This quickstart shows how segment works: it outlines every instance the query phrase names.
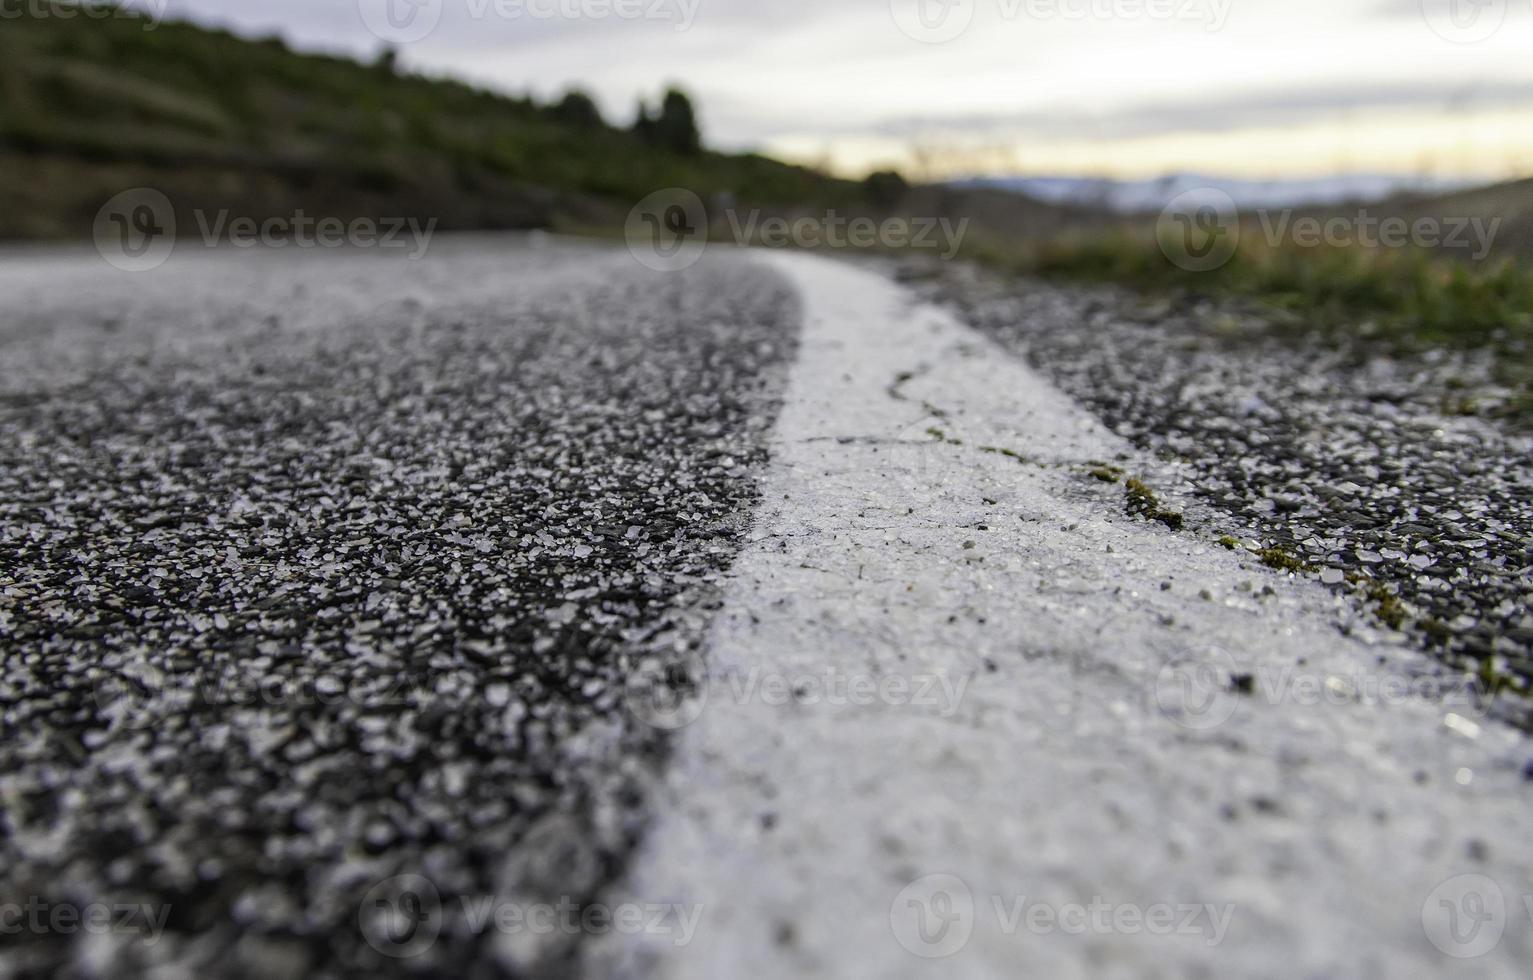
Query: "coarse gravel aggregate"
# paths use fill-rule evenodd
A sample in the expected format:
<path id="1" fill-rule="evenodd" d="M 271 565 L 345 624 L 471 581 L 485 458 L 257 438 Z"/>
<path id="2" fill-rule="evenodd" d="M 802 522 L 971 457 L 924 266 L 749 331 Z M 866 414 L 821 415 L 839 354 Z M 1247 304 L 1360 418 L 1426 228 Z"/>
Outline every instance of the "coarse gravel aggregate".
<path id="1" fill-rule="evenodd" d="M 1146 297 L 1118 287 L 1006 279 L 970 265 L 905 264 L 896 274 L 927 298 L 943 303 L 1034 367 L 1123 436 L 1165 463 L 1158 488 L 1191 497 L 1199 518 L 1189 532 L 1213 535 L 1257 561 L 1317 579 L 1369 611 L 1382 631 L 1402 631 L 1449 663 L 1477 676 L 1483 693 L 1500 692 L 1497 710 L 1526 727 L 1533 719 L 1523 696 L 1533 682 L 1533 437 L 1510 423 L 1475 412 L 1475 400 L 1493 404 L 1500 396 L 1489 354 L 1439 349 L 1405 355 L 1364 334 L 1340 344 L 1275 329 L 1260 316 L 1217 299 Z"/>
<path id="2" fill-rule="evenodd" d="M 544 239 L 440 238 L 421 262 L 379 252 L 192 250 L 151 274 L 118 275 L 85 251 L 28 252 L 0 262 L 0 645 L 0 890 L 12 901 L 138 903 L 167 913 L 163 937 L 50 933 L 7 938 L 0 975 L 222 977 L 560 975 L 570 969 L 572 936 L 496 933 L 452 915 L 462 899 L 585 903 L 621 873 L 644 824 L 643 795 L 667 753 L 667 735 L 632 712 L 630 678 L 658 676 L 700 641 L 719 580 L 741 544 L 799 320 L 797 301 L 778 275 L 729 256 L 662 278 L 618 250 Z M 397 922 L 369 918 L 401 875 L 426 879 L 441 905 L 429 942 L 404 950 Z"/>

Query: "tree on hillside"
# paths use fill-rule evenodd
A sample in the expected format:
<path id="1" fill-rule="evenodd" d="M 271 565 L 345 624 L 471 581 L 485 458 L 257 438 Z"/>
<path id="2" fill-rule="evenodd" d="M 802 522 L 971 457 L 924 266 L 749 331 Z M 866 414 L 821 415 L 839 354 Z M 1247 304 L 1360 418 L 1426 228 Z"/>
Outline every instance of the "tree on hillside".
<path id="1" fill-rule="evenodd" d="M 864 190 L 870 202 L 879 208 L 893 208 L 902 202 L 909 189 L 907 182 L 897 171 L 879 171 L 868 176 L 864 182 Z"/>
<path id="2" fill-rule="evenodd" d="M 385 45 L 379 52 L 374 63 L 375 68 L 387 75 L 394 75 L 398 73 L 399 61 L 399 53 L 397 48 L 392 45 Z"/>
<path id="3" fill-rule="evenodd" d="M 575 127 L 585 129 L 603 128 L 606 124 L 594 100 L 586 93 L 577 89 L 572 89 L 564 95 L 560 101 L 552 105 L 549 109 L 556 118 Z"/>
<path id="4" fill-rule="evenodd" d="M 651 113 L 649 104 L 641 99 L 639 103 L 635 122 L 631 131 L 642 140 L 646 142 L 653 142 L 654 136 L 654 118 Z"/>
<path id="5" fill-rule="evenodd" d="M 698 153 L 701 149 L 701 136 L 692 103 L 686 95 L 674 88 L 666 93 L 656 125 L 656 135 L 661 144 L 681 154 L 689 155 Z"/>
<path id="6" fill-rule="evenodd" d="M 642 139 L 654 145 L 682 155 L 694 155 L 702 151 L 701 136 L 692 102 L 683 92 L 673 88 L 665 93 L 658 113 L 652 114 L 648 104 L 641 102 L 634 132 Z"/>

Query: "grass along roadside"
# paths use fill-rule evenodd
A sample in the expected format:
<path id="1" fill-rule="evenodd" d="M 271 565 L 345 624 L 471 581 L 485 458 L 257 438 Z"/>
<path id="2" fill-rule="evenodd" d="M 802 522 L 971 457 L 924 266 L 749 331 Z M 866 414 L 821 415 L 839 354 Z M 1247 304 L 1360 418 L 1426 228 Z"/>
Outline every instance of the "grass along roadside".
<path id="1" fill-rule="evenodd" d="M 1171 262 L 1145 230 L 1126 228 L 1119 231 L 1011 247 L 991 241 L 976 242 L 965 254 L 983 264 L 1010 273 L 1043 278 L 1120 284 L 1150 295 L 1187 298 L 1208 297 L 1233 301 L 1278 337 L 1316 337 L 1328 343 L 1401 354 L 1424 354 L 1437 349 L 1488 351 L 1494 355 L 1496 380 L 1509 391 L 1487 414 L 1508 418 L 1520 425 L 1533 425 L 1533 268 L 1513 258 L 1473 263 L 1435 256 L 1421 249 L 1370 249 L 1361 246 L 1306 248 L 1243 240 L 1229 263 L 1209 272 L 1190 272 Z M 1477 392 L 1443 391 L 1444 410 L 1461 414 L 1482 414 Z"/>

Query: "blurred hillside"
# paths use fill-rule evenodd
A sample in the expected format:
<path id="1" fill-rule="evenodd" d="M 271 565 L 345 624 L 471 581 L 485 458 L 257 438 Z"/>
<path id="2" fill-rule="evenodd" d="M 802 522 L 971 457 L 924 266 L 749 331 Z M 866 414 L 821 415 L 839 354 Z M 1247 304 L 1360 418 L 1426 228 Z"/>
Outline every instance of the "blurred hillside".
<path id="1" fill-rule="evenodd" d="M 684 185 L 704 196 L 729 193 L 745 204 L 858 208 L 868 202 L 865 187 L 757 156 L 710 153 L 664 130 L 662 113 L 624 129 L 603 122 L 590 101 L 577 95 L 550 106 L 480 90 L 458 82 L 400 74 L 387 55 L 374 65 L 290 51 L 281 40 L 252 41 L 188 24 L 165 23 L 149 31 L 138 18 L 76 19 L 38 17 L 30 6 L 0 22 L 0 169 L 14 177 L 0 183 L 0 238 L 87 236 L 96 211 L 109 196 L 132 186 L 153 186 L 167 193 L 180 210 L 228 208 L 241 215 L 286 214 L 300 207 L 330 216 L 435 216 L 443 228 L 517 228 L 606 223 L 656 188 Z"/>
<path id="2" fill-rule="evenodd" d="M 458 81 L 401 74 L 387 53 L 375 64 L 291 51 L 280 39 L 252 40 L 185 23 L 166 22 L 149 31 L 138 17 L 81 20 L 38 16 L 31 5 L 0 23 L 0 171 L 15 176 L 0 183 L 0 239 L 85 238 L 102 203 L 128 187 L 153 186 L 173 200 L 183 229 L 198 210 L 258 218 L 304 210 L 313 216 L 435 218 L 442 230 L 545 228 L 598 232 L 617 230 L 633 205 L 657 189 L 683 186 L 708 201 L 774 214 L 909 215 L 969 218 L 974 238 L 1010 241 L 1107 228 L 1119 219 L 1089 207 L 1047 203 L 992 188 L 908 187 L 898 175 L 883 172 L 861 182 L 843 180 L 757 155 L 712 153 L 672 117 L 692 111 L 678 92 L 641 111 L 634 125 L 616 125 L 578 92 L 549 105 L 474 88 Z M 715 212 L 714 235 L 726 227 Z"/>
<path id="3" fill-rule="evenodd" d="M 1533 255 L 1533 179 L 1524 179 L 1487 187 L 1471 189 L 1435 196 L 1408 195 L 1395 198 L 1374 209 L 1374 213 L 1402 216 L 1410 221 L 1426 218 L 1479 219 L 1487 223 L 1499 220 L 1493 256 L 1524 259 Z"/>

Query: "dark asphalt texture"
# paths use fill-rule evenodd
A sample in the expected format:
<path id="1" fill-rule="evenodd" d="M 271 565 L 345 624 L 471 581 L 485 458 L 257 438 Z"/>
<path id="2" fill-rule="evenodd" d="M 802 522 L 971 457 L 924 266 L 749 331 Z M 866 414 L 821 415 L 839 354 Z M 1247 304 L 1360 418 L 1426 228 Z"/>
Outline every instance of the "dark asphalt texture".
<path id="1" fill-rule="evenodd" d="M 443 913 L 435 942 L 389 947 L 394 875 L 422 876 L 448 911 L 462 898 L 587 902 L 618 876 L 644 828 L 643 792 L 666 756 L 667 736 L 630 711 L 628 681 L 686 661 L 746 527 L 800 313 L 786 282 L 737 258 L 712 259 L 679 275 L 651 274 L 620 249 L 507 239 L 439 239 L 421 262 L 386 253 L 190 251 L 154 273 L 122 275 L 83 251 L 7 260 L 0 270 L 0 540 L 0 892 L 0 901 L 168 906 L 165 936 L 151 945 L 125 935 L 8 935 L 0 946 L 0 975 L 217 977 L 562 975 L 573 957 L 571 936 L 506 937 Z"/>
<path id="2" fill-rule="evenodd" d="M 1366 611 L 1378 629 L 1402 632 L 1452 666 L 1476 676 L 1483 695 L 1497 694 L 1496 711 L 1514 723 L 1533 730 L 1533 725 L 1533 561 L 1533 459 L 1530 436 L 1492 418 L 1465 417 L 1459 407 L 1465 392 L 1496 392 L 1491 353 L 1438 350 L 1404 356 L 1364 339 L 1342 346 L 1278 331 L 1247 311 L 1209 299 L 1178 302 L 1141 297 L 1121 288 L 1009 282 L 965 266 L 908 266 L 903 275 L 930 298 L 953 306 L 968 322 L 1017 354 L 1124 437 L 1165 461 L 1168 485 L 1206 508 L 1189 532 L 1231 539 L 1258 562 L 1314 577 Z"/>

